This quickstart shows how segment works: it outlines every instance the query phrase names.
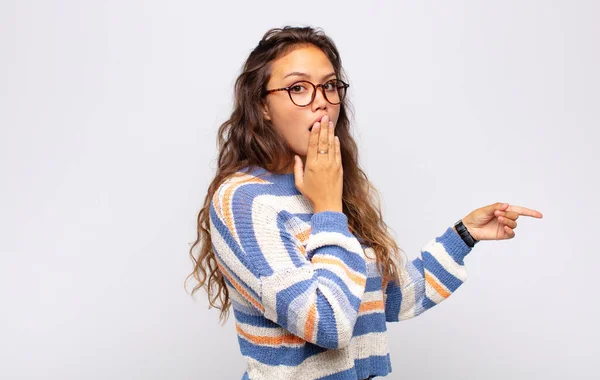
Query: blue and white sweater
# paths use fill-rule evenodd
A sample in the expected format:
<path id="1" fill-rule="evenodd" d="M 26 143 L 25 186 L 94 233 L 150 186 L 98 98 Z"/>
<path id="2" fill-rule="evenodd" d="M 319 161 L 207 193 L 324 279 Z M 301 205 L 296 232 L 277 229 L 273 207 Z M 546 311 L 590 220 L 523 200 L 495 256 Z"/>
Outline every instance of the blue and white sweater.
<path id="1" fill-rule="evenodd" d="M 373 249 L 363 244 L 349 231 L 347 216 L 341 212 L 325 211 L 314 213 L 311 204 L 296 188 L 293 174 L 272 174 L 262 168 L 251 167 L 224 181 L 215 192 L 210 209 L 210 228 L 213 247 L 219 268 L 226 280 L 232 305 L 241 353 L 248 364 L 242 379 L 362 379 L 372 375 L 384 376 L 392 371 L 385 322 L 393 322 L 415 317 L 444 300 L 467 279 L 463 259 L 471 250 L 451 227 L 422 247 L 420 256 L 398 268 L 406 283 L 402 289 L 394 281 L 384 284 L 377 268 Z"/>

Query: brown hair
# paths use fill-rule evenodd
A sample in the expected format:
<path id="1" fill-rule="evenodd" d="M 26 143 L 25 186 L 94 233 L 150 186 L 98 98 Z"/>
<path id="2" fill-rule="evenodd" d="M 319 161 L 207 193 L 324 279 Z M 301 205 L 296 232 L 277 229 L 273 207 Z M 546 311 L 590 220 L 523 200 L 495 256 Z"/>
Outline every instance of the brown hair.
<path id="1" fill-rule="evenodd" d="M 231 304 L 224 277 L 218 268 L 211 242 L 209 218 L 210 205 L 215 191 L 224 180 L 246 166 L 260 166 L 274 173 L 280 173 L 293 164 L 294 155 L 286 141 L 276 132 L 270 121 L 264 119 L 260 106 L 263 93 L 270 78 L 272 61 L 303 45 L 313 45 L 322 50 L 329 59 L 339 79 L 345 80 L 340 56 L 334 42 L 319 28 L 286 26 L 268 30 L 247 59 L 235 83 L 234 94 L 234 108 L 230 118 L 221 125 L 218 131 L 218 166 L 216 174 L 210 185 L 202 208 L 197 217 L 197 238 L 190 249 L 190 255 L 194 263 L 194 270 L 186 279 L 192 276 L 199 282 L 192 290 L 192 296 L 201 286 L 207 290 L 210 307 L 221 309 L 219 320 L 226 322 Z M 341 105 L 336 130 L 340 143 L 343 171 L 343 213 L 347 215 L 349 229 L 362 243 L 372 247 L 376 255 L 379 272 L 382 276 L 384 289 L 390 279 L 402 285 L 396 262 L 397 252 L 402 251 L 390 235 L 381 214 L 379 194 L 358 164 L 358 148 L 351 134 L 348 114 L 352 109 L 347 96 Z M 199 254 L 195 257 L 194 249 L 199 246 Z"/>

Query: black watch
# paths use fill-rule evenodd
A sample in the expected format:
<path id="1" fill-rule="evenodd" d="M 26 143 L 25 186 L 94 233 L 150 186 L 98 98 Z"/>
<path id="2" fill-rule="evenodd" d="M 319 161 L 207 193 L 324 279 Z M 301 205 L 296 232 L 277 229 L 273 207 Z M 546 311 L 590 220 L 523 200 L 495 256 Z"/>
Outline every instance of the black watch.
<path id="1" fill-rule="evenodd" d="M 479 242 L 479 241 L 474 239 L 465 226 L 462 221 L 462 219 L 460 219 L 460 220 L 456 222 L 454 226 L 456 230 L 462 239 L 469 247 L 473 248 L 475 244 Z"/>

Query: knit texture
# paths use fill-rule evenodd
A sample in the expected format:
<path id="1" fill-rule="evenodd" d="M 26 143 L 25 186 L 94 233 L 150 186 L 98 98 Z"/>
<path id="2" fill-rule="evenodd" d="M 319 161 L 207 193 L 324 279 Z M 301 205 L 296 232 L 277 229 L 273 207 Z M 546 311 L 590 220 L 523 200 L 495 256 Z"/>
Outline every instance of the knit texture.
<path id="1" fill-rule="evenodd" d="M 385 376 L 392 371 L 385 324 L 415 317 L 449 297 L 467 278 L 463 259 L 471 250 L 451 228 L 422 247 L 419 257 L 398 267 L 401 277 L 408 279 L 402 289 L 393 281 L 384 284 L 376 266 L 374 250 L 362 243 L 349 231 L 347 216 L 342 212 L 326 211 L 314 213 L 311 204 L 295 187 L 293 174 L 273 174 L 260 167 L 249 167 L 223 182 L 214 194 L 210 209 L 210 228 L 213 247 L 219 269 L 224 276 L 229 293 L 241 352 L 248 365 L 242 379 L 329 379 L 362 379 L 372 376 Z"/>

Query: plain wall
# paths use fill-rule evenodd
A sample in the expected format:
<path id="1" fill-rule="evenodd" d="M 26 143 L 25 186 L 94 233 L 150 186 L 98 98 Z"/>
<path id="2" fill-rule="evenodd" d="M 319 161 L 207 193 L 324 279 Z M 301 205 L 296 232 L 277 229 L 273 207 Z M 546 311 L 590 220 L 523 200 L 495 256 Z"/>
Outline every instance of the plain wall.
<path id="1" fill-rule="evenodd" d="M 231 112 L 233 83 L 246 57 L 269 28 L 291 24 L 321 27 L 338 45 L 351 87 L 348 95 L 355 107 L 354 135 L 359 145 L 361 165 L 381 193 L 384 218 L 410 259 L 417 257 L 421 246 L 476 208 L 500 201 L 542 211 L 544 219 L 520 217 L 514 240 L 480 242 L 464 261 L 470 278 L 450 298 L 417 318 L 388 325 L 393 370 L 390 379 L 589 379 L 597 377 L 598 299 L 596 282 L 600 260 L 598 251 L 600 104 L 600 3 L 594 1 L 390 2 L 305 1 L 300 2 L 10 1 L 0 2 L 0 302 L 0 379 L 239 379 L 245 369 L 232 319 L 222 328 L 202 291 L 193 300 L 182 286 L 193 266 L 187 252 L 196 235 L 196 218 L 216 166 L 216 130 Z"/>

